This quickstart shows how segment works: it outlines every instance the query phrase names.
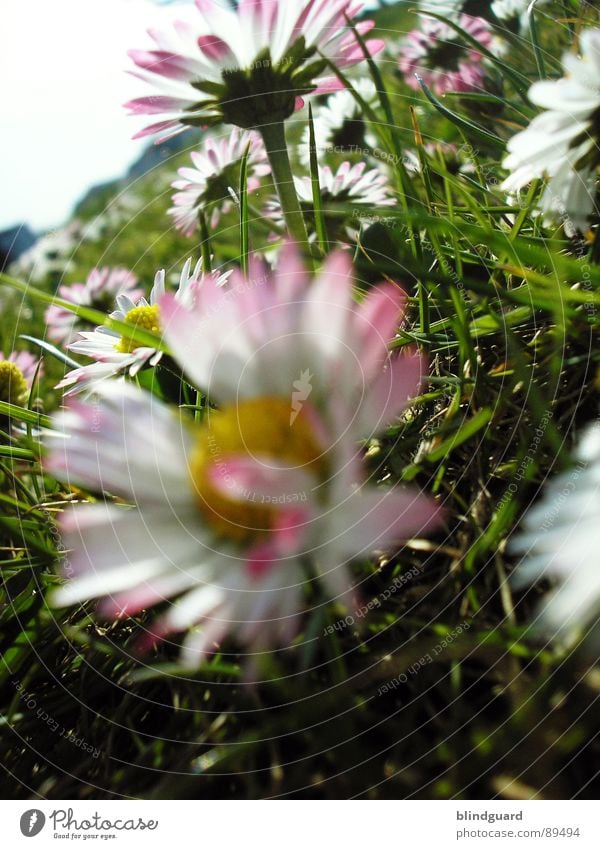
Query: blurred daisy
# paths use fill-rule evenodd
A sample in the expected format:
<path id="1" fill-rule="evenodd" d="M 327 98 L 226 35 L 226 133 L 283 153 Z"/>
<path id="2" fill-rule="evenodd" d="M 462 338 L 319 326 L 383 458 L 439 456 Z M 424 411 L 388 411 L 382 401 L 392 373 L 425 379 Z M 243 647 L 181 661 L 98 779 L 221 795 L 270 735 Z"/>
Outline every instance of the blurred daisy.
<path id="1" fill-rule="evenodd" d="M 547 4 L 548 0 L 521 0 L 495 0 L 490 7 L 497 19 L 509 25 L 517 23 L 522 30 L 529 28 L 530 11 Z"/>
<path id="2" fill-rule="evenodd" d="M 546 488 L 542 499 L 529 510 L 524 518 L 524 530 L 512 545 L 513 552 L 525 555 L 511 578 L 518 589 L 544 578 L 552 578 L 557 586 L 544 601 L 536 624 L 547 636 L 569 641 L 594 622 L 600 611 L 600 571 L 598 567 L 598 552 L 600 548 L 600 424 L 596 423 L 586 429 L 575 455 L 577 463 L 573 469 L 556 477 Z"/>
<path id="3" fill-rule="evenodd" d="M 67 226 L 45 234 L 28 250 L 21 255 L 11 266 L 10 271 L 17 276 L 26 278 L 32 282 L 37 283 L 43 282 L 53 275 L 61 276 L 70 271 L 73 266 L 72 257 L 77 247 L 83 239 L 81 222 L 74 220 Z"/>
<path id="4" fill-rule="evenodd" d="M 250 129 L 285 120 L 300 106 L 304 95 L 333 91 L 343 87 L 325 60 L 329 60 L 342 70 L 364 61 L 364 55 L 346 21 L 362 11 L 363 3 L 352 0 L 242 0 L 234 10 L 217 0 L 196 0 L 198 20 L 196 25 L 176 21 L 172 33 L 149 32 L 158 49 L 148 51 L 132 50 L 130 56 L 139 68 L 134 74 L 154 87 L 156 94 L 136 99 L 127 104 L 132 114 L 162 115 L 163 120 L 146 128 L 138 136 L 160 133 L 163 138 L 179 133 L 191 126 L 203 126 L 223 122 Z M 374 21 L 360 21 L 357 30 L 364 36 L 374 25 Z M 383 41 L 371 40 L 366 43 L 372 55 L 383 47 Z"/>
<path id="5" fill-rule="evenodd" d="M 485 89 L 486 68 L 483 54 L 463 39 L 461 35 L 449 25 L 432 18 L 424 18 L 419 28 L 409 33 L 400 48 L 399 67 L 408 85 L 418 91 L 420 87 L 419 78 L 439 96 L 447 92 L 465 92 Z M 490 25 L 484 19 L 463 14 L 458 19 L 459 26 L 484 47 L 490 49 L 493 43 L 493 37 Z"/>
<path id="6" fill-rule="evenodd" d="M 262 140 L 257 134 L 244 132 L 235 127 L 228 135 L 221 138 L 205 137 L 200 150 L 191 153 L 193 168 L 185 167 L 178 170 L 181 179 L 171 185 L 179 191 L 172 197 L 174 205 L 169 211 L 175 222 L 175 226 L 189 237 L 197 229 L 199 209 L 206 211 L 210 217 L 210 223 L 213 228 L 217 226 L 221 213 L 225 214 L 232 208 L 233 198 L 238 195 L 242 159 L 248 149 L 248 192 L 255 191 L 260 185 L 260 178 L 271 172 Z"/>
<path id="7" fill-rule="evenodd" d="M 314 111 L 314 124 L 315 138 L 318 161 L 321 162 L 326 153 L 338 153 L 357 152 L 364 156 L 369 150 L 377 146 L 377 139 L 367 128 L 364 118 L 362 108 L 348 89 L 332 94 L 324 105 Z M 362 98 L 372 109 L 376 109 L 379 102 L 377 90 L 371 78 L 364 78 L 353 82 L 353 87 Z M 299 148 L 299 160 L 308 168 L 310 163 L 310 130 L 307 124 Z"/>
<path id="8" fill-rule="evenodd" d="M 127 500 L 134 508 L 105 503 L 79 506 L 66 513 L 63 528 L 71 578 L 58 592 L 55 601 L 63 606 L 101 595 L 106 616 L 129 616 L 168 599 L 171 604 L 152 627 L 149 641 L 191 628 L 184 645 L 183 663 L 196 666 L 230 634 L 251 654 L 288 644 L 298 630 L 307 603 L 306 582 L 317 580 L 325 603 L 337 601 L 351 608 L 356 600 L 347 562 L 372 552 L 396 547 L 399 541 L 435 527 L 441 519 L 437 505 L 414 489 L 374 487 L 366 478 L 361 443 L 396 420 L 418 391 L 426 366 L 414 351 L 391 357 L 388 348 L 404 312 L 404 293 L 390 282 L 372 290 L 360 305 L 355 302 L 352 267 L 344 251 L 332 254 L 312 283 L 294 247 L 285 246 L 276 274 L 254 259 L 247 278 L 239 271 L 233 273 L 228 293 L 210 281 L 201 287 L 191 309 L 169 294 L 160 299 L 165 337 L 175 358 L 194 385 L 203 389 L 220 409 L 208 413 L 202 423 L 183 422 L 157 400 L 130 385 L 107 383 L 100 388 L 101 402 L 93 406 L 75 403 L 54 418 L 54 430 L 62 435 L 51 449 L 48 468 L 62 480 Z"/>
<path id="9" fill-rule="evenodd" d="M 143 367 L 158 365 L 163 353 L 155 348 L 138 346 L 134 339 L 120 334 L 106 326 L 101 326 L 90 332 L 80 332 L 78 341 L 69 346 L 70 351 L 92 358 L 95 362 L 68 372 L 56 388 L 66 389 L 65 395 L 83 392 L 89 393 L 97 390 L 99 383 L 111 377 L 128 375 L 133 378 Z M 161 315 L 159 301 L 165 292 L 165 271 L 161 270 L 157 272 L 148 301 L 143 297 L 135 300 L 128 294 L 117 295 L 117 309 L 109 316 L 136 328 L 141 328 L 159 335 L 162 329 Z M 193 299 L 195 288 L 203 282 L 202 261 L 198 261 L 192 273 L 190 258 L 188 259 L 181 274 L 175 298 L 189 303 Z M 216 272 L 207 276 L 222 286 L 227 277 Z"/>
<path id="10" fill-rule="evenodd" d="M 462 11 L 465 4 L 464 0 L 420 0 L 419 5 L 419 11 L 426 13 L 431 12 L 447 18 L 453 20 L 457 19 Z"/>
<path id="11" fill-rule="evenodd" d="M 345 235 L 354 239 L 358 228 L 357 223 L 360 219 L 358 212 L 363 209 L 370 209 L 385 206 L 395 206 L 397 202 L 393 195 L 386 175 L 377 168 L 368 169 L 365 161 L 355 164 L 345 161 L 335 172 L 328 166 L 319 166 L 319 177 L 323 211 L 326 218 L 330 237 L 335 240 Z M 315 233 L 312 182 L 309 176 L 294 178 L 295 187 L 302 208 L 309 225 L 309 232 Z M 267 213 L 276 224 L 283 225 L 283 217 L 278 200 L 274 197 L 266 206 Z M 345 207 L 352 205 L 357 213 L 344 218 L 337 214 L 332 214 L 341 204 Z"/>
<path id="12" fill-rule="evenodd" d="M 33 384 L 34 377 L 38 368 L 39 359 L 29 352 L 25 351 L 13 352 L 7 357 L 0 351 L 0 400 L 17 405 L 22 405 L 26 403 Z M 40 365 L 39 374 L 43 371 Z"/>
<path id="13" fill-rule="evenodd" d="M 588 29 L 580 35 L 580 57 L 568 53 L 563 57 L 564 77 L 555 81 L 540 81 L 533 84 L 529 91 L 529 100 L 547 110 L 535 117 L 527 128 L 509 140 L 507 147 L 509 154 L 502 165 L 511 173 L 502 185 L 508 192 L 516 192 L 535 179 L 547 176 L 548 181 L 541 200 L 541 207 L 547 219 L 562 219 L 570 229 L 586 230 L 595 209 L 598 167 L 600 163 L 600 130 L 598 119 L 600 108 L 600 29 Z"/>
<path id="14" fill-rule="evenodd" d="M 108 237 L 112 231 L 120 231 L 134 220 L 146 204 L 143 198 L 130 189 L 121 192 L 109 201 L 104 210 L 93 219 L 86 222 L 86 236 L 93 240 L 97 240 Z M 160 171 L 153 175 L 155 180 L 154 189 L 157 194 L 169 187 L 170 177 L 166 178 Z M 90 230 L 94 236 L 90 236 Z"/>
<path id="15" fill-rule="evenodd" d="M 61 298 L 79 306 L 87 306 L 106 311 L 114 301 L 115 297 L 120 294 L 127 294 L 135 300 L 142 296 L 141 290 L 137 289 L 138 277 L 126 268 L 93 268 L 85 282 L 59 286 L 58 294 Z M 52 341 L 67 345 L 76 338 L 78 328 L 82 321 L 71 311 L 59 305 L 52 305 L 46 310 L 45 317 L 48 336 Z"/>

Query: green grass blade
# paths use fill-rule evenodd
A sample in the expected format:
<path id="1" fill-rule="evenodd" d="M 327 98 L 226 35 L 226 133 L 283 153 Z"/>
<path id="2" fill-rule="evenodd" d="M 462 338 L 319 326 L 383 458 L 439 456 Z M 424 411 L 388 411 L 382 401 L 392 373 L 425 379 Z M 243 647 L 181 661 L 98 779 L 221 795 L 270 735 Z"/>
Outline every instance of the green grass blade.
<path id="1" fill-rule="evenodd" d="M 248 191 L 247 177 L 248 171 L 248 160 L 250 148 L 249 142 L 241 161 L 239 190 L 240 212 L 240 246 L 241 264 L 244 274 L 248 275 L 249 239 L 249 224 Z"/>
<path id="2" fill-rule="evenodd" d="M 464 131 L 473 135 L 497 147 L 504 147 L 505 141 L 498 136 L 489 132 L 482 127 L 461 116 L 447 108 L 439 101 L 420 77 L 416 77 L 425 95 L 430 102 L 442 115 Z"/>
<path id="3" fill-rule="evenodd" d="M 31 336 L 22 333 L 19 338 L 32 343 L 39 347 L 63 364 L 71 368 L 80 368 L 81 364 L 47 341 Z"/>
<path id="4" fill-rule="evenodd" d="M 0 273 L 0 282 L 14 290 L 41 303 L 49 305 L 57 305 L 69 311 L 93 325 L 108 327 L 121 335 L 125 335 L 141 347 L 150 347 L 168 353 L 168 348 L 161 337 L 149 331 L 115 319 L 100 311 L 92 308 L 74 304 L 67 300 L 55 297 L 45 292 L 4 273 Z"/>
<path id="5" fill-rule="evenodd" d="M 0 445 L 0 457 L 5 457 L 14 460 L 24 460 L 34 462 L 39 461 L 39 455 L 29 449 L 15 448 L 11 446 Z"/>
<path id="6" fill-rule="evenodd" d="M 456 31 L 463 39 L 484 56 L 493 64 L 500 69 L 503 75 L 511 80 L 517 92 L 529 107 L 530 103 L 527 97 L 527 92 L 530 82 L 526 76 L 517 71 L 502 60 L 491 51 L 485 47 L 476 39 L 467 32 L 458 24 L 450 19 L 447 19 L 438 14 L 428 11 L 427 15 L 441 21 Z"/>
<path id="7" fill-rule="evenodd" d="M 0 416 L 5 416 L 12 420 L 18 421 L 38 427 L 51 427 L 51 421 L 49 417 L 37 413 L 33 411 L 4 401 L 0 401 Z"/>
<path id="8" fill-rule="evenodd" d="M 532 45 L 540 79 L 546 79 L 546 72 L 545 63 L 543 55 L 543 51 L 540 45 L 536 19 L 535 18 L 535 6 L 529 9 L 528 20 Z"/>
<path id="9" fill-rule="evenodd" d="M 328 242 L 326 224 L 322 206 L 322 202 L 317 155 L 312 106 L 309 104 L 309 141 L 312 193 L 316 231 L 320 249 L 325 256 L 328 250 Z"/>

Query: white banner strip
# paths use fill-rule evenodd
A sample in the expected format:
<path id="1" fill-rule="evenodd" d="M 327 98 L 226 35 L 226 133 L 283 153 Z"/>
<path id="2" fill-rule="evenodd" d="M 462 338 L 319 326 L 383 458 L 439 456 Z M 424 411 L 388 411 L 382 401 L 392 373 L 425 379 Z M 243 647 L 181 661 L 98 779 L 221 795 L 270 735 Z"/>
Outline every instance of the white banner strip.
<path id="1" fill-rule="evenodd" d="M 577 849 L 598 849 L 600 842 L 596 803 L 589 801 L 469 802 L 419 801 L 278 801 L 265 808 L 266 802 L 226 801 L 71 801 L 49 802 L 32 800 L 23 802 L 8 801 L 0 802 L 1 845 L 11 849 L 28 846 L 34 849 L 71 843 L 117 846 L 121 849 L 160 846 L 203 847 L 210 849 L 229 849 L 242 846 L 246 849 L 322 849 L 329 846 L 341 846 L 345 849 L 367 849 L 380 841 L 395 849 L 406 847 L 445 849 L 452 845 L 481 849 L 486 846 L 531 849 L 542 846 Z"/>

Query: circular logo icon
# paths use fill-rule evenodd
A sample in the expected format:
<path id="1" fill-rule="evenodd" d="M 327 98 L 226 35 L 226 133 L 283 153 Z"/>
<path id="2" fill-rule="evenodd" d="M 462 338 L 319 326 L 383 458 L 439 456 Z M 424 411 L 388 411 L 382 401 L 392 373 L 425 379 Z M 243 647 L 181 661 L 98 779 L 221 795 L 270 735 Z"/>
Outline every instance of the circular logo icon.
<path id="1" fill-rule="evenodd" d="M 45 824 L 45 815 L 40 809 L 31 809 L 22 814 L 20 821 L 20 828 L 23 835 L 27 837 L 33 837 L 39 834 L 42 830 Z"/>

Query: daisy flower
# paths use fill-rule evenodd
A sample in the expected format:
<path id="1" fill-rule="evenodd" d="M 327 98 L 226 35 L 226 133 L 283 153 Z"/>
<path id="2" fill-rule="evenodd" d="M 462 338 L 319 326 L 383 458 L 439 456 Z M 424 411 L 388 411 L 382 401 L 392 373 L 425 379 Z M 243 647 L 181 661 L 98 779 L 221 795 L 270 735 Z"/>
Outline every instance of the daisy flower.
<path id="1" fill-rule="evenodd" d="M 323 106 L 318 108 L 314 114 L 314 125 L 315 139 L 318 161 L 327 153 L 357 151 L 363 155 L 367 152 L 364 148 L 376 148 L 377 142 L 375 136 L 367 130 L 361 107 L 349 90 L 342 90 L 331 95 Z M 370 78 L 364 78 L 353 82 L 354 89 L 371 108 L 376 109 L 379 101 L 376 87 Z M 307 125 L 302 137 L 299 150 L 300 161 L 308 168 L 310 161 L 310 129 Z"/>
<path id="2" fill-rule="evenodd" d="M 118 294 L 127 294 L 134 299 L 141 298 L 142 292 L 137 288 L 138 280 L 135 274 L 126 268 L 93 268 L 85 282 L 59 286 L 58 293 L 60 297 L 76 305 L 92 307 L 96 309 L 107 310 Z M 52 305 L 46 310 L 45 319 L 49 338 L 53 341 L 63 344 L 71 343 L 76 338 L 79 320 L 73 312 L 59 305 Z"/>
<path id="3" fill-rule="evenodd" d="M 569 641 L 595 620 L 600 610 L 600 572 L 597 561 L 600 542 L 600 424 L 594 423 L 585 432 L 575 454 L 576 464 L 570 471 L 561 474 L 548 485 L 542 499 L 529 510 L 524 519 L 524 529 L 512 545 L 513 552 L 525 555 L 511 577 L 516 588 L 521 588 L 543 578 L 552 578 L 557 585 L 542 604 L 536 626 L 547 636 Z"/>
<path id="4" fill-rule="evenodd" d="M 529 26 L 529 17 L 530 8 L 537 8 L 546 4 L 549 0 L 537 0 L 534 5 L 531 0 L 496 0 L 490 4 L 491 10 L 498 20 L 510 25 L 516 23 L 519 25 L 521 30 L 526 30 Z"/>
<path id="5" fill-rule="evenodd" d="M 251 260 L 248 277 L 236 270 L 226 291 L 207 280 L 191 308 L 169 294 L 160 299 L 165 337 L 174 357 L 194 385 L 206 391 L 219 410 L 208 412 L 201 423 L 181 419 L 151 396 L 129 384 L 110 382 L 99 388 L 100 401 L 92 407 L 76 401 L 56 416 L 48 468 L 63 481 L 116 496 L 134 506 L 103 502 L 71 508 L 63 521 L 64 544 L 69 551 L 68 579 L 54 600 L 63 606 L 101 595 L 104 616 L 129 616 L 166 600 L 170 603 L 151 627 L 148 642 L 187 630 L 182 661 L 196 666 L 229 635 L 250 654 L 288 644 L 298 631 L 307 602 L 306 581 L 317 581 L 323 603 L 338 601 L 350 608 L 356 601 L 348 562 L 372 552 L 396 547 L 399 541 L 435 527 L 441 519 L 437 504 L 414 489 L 375 487 L 366 477 L 360 444 L 398 418 L 418 391 L 426 366 L 414 351 L 391 357 L 388 347 L 403 316 L 405 297 L 391 282 L 372 289 L 359 306 L 354 297 L 353 269 L 345 252 L 333 253 L 312 283 L 294 246 L 287 244 L 275 274 L 257 260 Z"/>
<path id="6" fill-rule="evenodd" d="M 333 62 L 342 70 L 364 61 L 364 55 L 346 21 L 362 11 L 363 3 L 352 0 L 242 0 L 234 10 L 215 0 L 196 0 L 198 15 L 197 24 L 176 22 L 170 33 L 149 31 L 157 48 L 149 51 L 134 50 L 129 53 L 138 69 L 134 74 L 152 86 L 157 93 L 127 103 L 132 114 L 162 115 L 164 119 L 142 130 L 140 136 L 159 133 L 163 139 L 191 127 L 223 122 L 249 129 L 287 119 L 301 104 L 303 95 L 327 92 L 343 87 L 325 60 Z M 356 27 L 363 36 L 373 28 L 374 21 L 361 21 Z M 369 40 L 367 44 L 371 55 L 383 48 L 383 41 Z"/>
<path id="7" fill-rule="evenodd" d="M 39 361 L 34 355 L 26 351 L 13 352 L 7 357 L 0 351 L 0 400 L 17 405 L 25 404 L 31 390 Z M 42 373 L 41 366 L 38 374 Z"/>
<path id="8" fill-rule="evenodd" d="M 205 210 L 210 214 L 210 223 L 213 228 L 217 226 L 221 213 L 226 214 L 232 207 L 232 191 L 236 197 L 239 187 L 242 160 L 248 148 L 248 191 L 255 191 L 260 185 L 260 178 L 271 171 L 262 141 L 256 133 L 247 133 L 234 127 L 228 136 L 219 139 L 209 136 L 205 137 L 201 149 L 191 153 L 193 168 L 185 167 L 178 170 L 181 179 L 171 185 L 179 191 L 172 197 L 174 205 L 168 212 L 174 219 L 177 228 L 189 237 L 197 229 L 199 208 Z"/>
<path id="9" fill-rule="evenodd" d="M 69 271 L 73 267 L 72 256 L 76 248 L 83 238 L 79 221 L 75 220 L 67 226 L 45 234 L 28 250 L 20 256 L 16 262 L 11 265 L 11 272 L 18 276 L 22 276 L 35 283 L 46 281 L 52 274 L 61 276 Z"/>
<path id="10" fill-rule="evenodd" d="M 351 204 L 358 210 L 386 206 L 395 206 L 397 202 L 393 196 L 386 176 L 378 168 L 368 169 L 365 161 L 355 164 L 345 161 L 335 172 L 328 166 L 318 166 L 323 211 L 327 219 L 327 211 L 334 211 L 337 204 L 347 206 Z M 310 176 L 294 177 L 294 183 L 299 200 L 306 217 L 314 222 L 311 231 L 315 233 L 312 183 Z M 357 229 L 351 217 L 345 220 L 337 215 L 331 215 L 327 221 L 332 239 L 343 238 L 344 234 L 354 240 Z M 267 212 L 274 222 L 280 225 L 284 222 L 278 199 L 273 198 L 266 206 Z"/>
<path id="11" fill-rule="evenodd" d="M 133 378 L 143 367 L 157 365 L 162 357 L 162 351 L 148 347 L 139 347 L 132 338 L 128 338 L 105 326 L 101 326 L 90 332 L 80 332 L 78 341 L 69 346 L 70 351 L 92 358 L 95 362 L 68 372 L 56 388 L 66 389 L 65 395 L 83 392 L 95 392 L 101 382 L 111 377 L 128 375 Z M 159 301 L 165 292 L 165 270 L 159 270 L 157 274 L 148 300 L 143 297 L 135 300 L 128 294 L 119 294 L 116 299 L 117 308 L 110 317 L 129 324 L 134 328 L 142 328 L 160 335 L 162 326 Z M 207 277 L 222 286 L 228 277 L 215 272 L 210 275 L 202 275 L 202 261 L 198 261 L 192 273 L 190 258 L 183 268 L 175 298 L 187 302 L 193 298 L 195 289 Z"/>
<path id="12" fill-rule="evenodd" d="M 435 19 L 426 18 L 421 21 L 421 27 L 410 32 L 400 47 L 399 68 L 409 86 L 416 90 L 420 89 L 419 78 L 439 96 L 447 92 L 465 92 L 485 89 L 486 69 L 482 53 L 462 39 L 461 35 L 449 25 Z M 463 30 L 474 38 L 484 47 L 489 49 L 493 44 L 493 35 L 490 25 L 481 18 L 461 14 L 457 22 Z"/>
<path id="13" fill-rule="evenodd" d="M 546 111 L 535 117 L 527 128 L 508 141 L 508 156 L 502 165 L 511 173 L 502 185 L 508 192 L 516 192 L 535 179 L 547 176 L 548 181 L 541 200 L 541 207 L 547 219 L 563 219 L 570 229 L 586 230 L 589 225 L 591 216 L 594 212 L 598 166 L 600 162 L 600 131 L 598 120 L 600 105 L 600 29 L 588 29 L 580 35 L 580 57 L 569 53 L 563 57 L 564 77 L 555 81 L 540 81 L 533 84 L 529 91 L 529 100 Z"/>
<path id="14" fill-rule="evenodd" d="M 418 6 L 420 12 L 426 13 L 431 12 L 447 18 L 451 20 L 457 20 L 465 4 L 464 0 L 420 0 Z"/>
<path id="15" fill-rule="evenodd" d="M 110 235 L 111 231 L 123 229 L 127 224 L 131 223 L 145 205 L 145 201 L 132 190 L 121 191 L 116 197 L 111 199 L 104 209 L 94 219 L 86 221 L 86 238 L 97 241 Z M 164 175 L 160 173 L 154 176 L 158 182 L 155 186 L 155 191 L 158 193 L 169 186 L 170 178 L 165 179 Z"/>

